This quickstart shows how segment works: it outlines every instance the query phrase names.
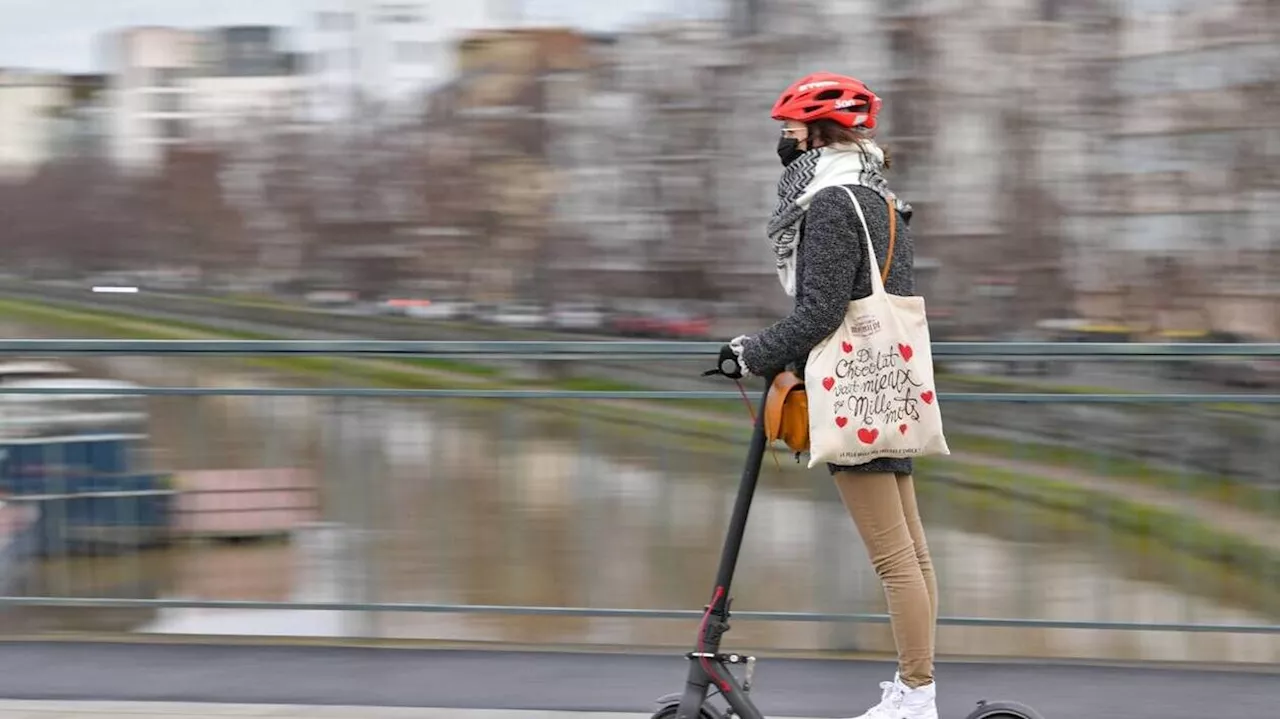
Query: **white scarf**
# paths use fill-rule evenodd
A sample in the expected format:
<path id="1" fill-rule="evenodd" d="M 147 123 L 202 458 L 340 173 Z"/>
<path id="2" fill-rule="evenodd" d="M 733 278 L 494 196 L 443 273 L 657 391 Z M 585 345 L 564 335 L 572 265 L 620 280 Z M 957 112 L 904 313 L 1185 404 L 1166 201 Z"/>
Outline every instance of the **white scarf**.
<path id="1" fill-rule="evenodd" d="M 800 240 L 800 225 L 814 196 L 826 187 L 855 185 L 874 190 L 887 200 L 892 199 L 900 212 L 909 220 L 911 206 L 894 196 L 881 172 L 884 162 L 884 153 L 872 140 L 864 140 L 859 144 L 834 145 L 807 151 L 786 167 L 778 184 L 778 203 L 767 225 L 767 233 L 773 245 L 780 282 L 789 297 L 795 294 L 796 249 Z"/>

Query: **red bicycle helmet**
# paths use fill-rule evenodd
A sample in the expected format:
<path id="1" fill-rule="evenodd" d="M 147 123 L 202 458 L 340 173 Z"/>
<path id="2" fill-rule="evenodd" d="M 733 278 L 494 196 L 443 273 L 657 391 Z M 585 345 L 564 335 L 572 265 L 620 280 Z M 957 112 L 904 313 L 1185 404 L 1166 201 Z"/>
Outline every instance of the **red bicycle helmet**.
<path id="1" fill-rule="evenodd" d="M 772 118 L 776 120 L 789 120 L 807 123 L 824 118 L 832 119 L 845 127 L 861 126 L 870 129 L 875 128 L 882 101 L 858 79 L 827 72 L 816 72 L 796 81 L 781 94 L 772 109 Z"/>

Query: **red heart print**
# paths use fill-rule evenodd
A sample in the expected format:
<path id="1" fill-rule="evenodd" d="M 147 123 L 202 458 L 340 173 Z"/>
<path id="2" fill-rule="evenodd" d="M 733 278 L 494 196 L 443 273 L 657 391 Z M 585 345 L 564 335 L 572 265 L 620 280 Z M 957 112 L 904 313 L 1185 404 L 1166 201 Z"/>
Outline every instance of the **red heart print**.
<path id="1" fill-rule="evenodd" d="M 868 429 L 864 428 L 858 430 L 857 435 L 859 440 L 865 444 L 871 444 L 875 442 L 879 434 L 879 429 Z"/>
<path id="2" fill-rule="evenodd" d="M 842 342 L 841 346 L 844 353 L 850 353 L 854 347 L 850 343 L 846 342 Z"/>
<path id="3" fill-rule="evenodd" d="M 908 429 L 908 425 L 904 423 L 904 424 L 899 425 L 899 429 L 900 433 L 905 435 Z"/>
<path id="4" fill-rule="evenodd" d="M 913 350 L 910 345 L 898 344 L 898 348 L 904 362 L 909 362 L 913 356 Z"/>
<path id="5" fill-rule="evenodd" d="M 834 378 L 830 377 L 825 377 L 822 382 L 823 387 L 828 391 L 832 389 L 834 385 Z"/>
<path id="6" fill-rule="evenodd" d="M 926 391 L 921 393 L 920 398 L 927 404 L 932 404 L 934 397 L 934 391 Z"/>
<path id="7" fill-rule="evenodd" d="M 838 427 L 842 428 L 846 426 L 848 419 L 842 416 L 839 416 L 834 420 Z"/>

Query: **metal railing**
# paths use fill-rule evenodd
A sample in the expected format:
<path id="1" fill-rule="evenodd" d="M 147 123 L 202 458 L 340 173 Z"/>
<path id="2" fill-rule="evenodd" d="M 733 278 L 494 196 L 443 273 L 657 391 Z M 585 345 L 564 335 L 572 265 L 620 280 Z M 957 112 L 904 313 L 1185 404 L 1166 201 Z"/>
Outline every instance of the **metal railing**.
<path id="1" fill-rule="evenodd" d="M 130 631 L 218 633 L 215 621 L 166 613 L 217 609 L 241 633 L 255 633 L 255 610 L 286 618 L 303 611 L 304 633 L 546 642 L 683 643 L 705 597 L 749 427 L 738 390 L 516 388 L 489 375 L 490 387 L 362 387 L 360 362 L 430 375 L 433 360 L 684 362 L 715 357 L 718 342 L 513 342 L 0 340 L 0 355 L 65 356 L 139 385 L 93 390 L 92 395 L 135 396 L 145 409 L 144 427 L 118 431 L 92 448 L 45 432 L 5 438 L 2 462 L 27 451 L 26 471 L 4 464 L 10 507 L 38 507 L 39 521 L 12 520 L 0 557 L 9 611 L 53 612 L 60 628 L 100 630 L 132 611 Z M 1148 632 L 1176 633 L 1182 652 L 1199 659 L 1252 660 L 1280 653 L 1280 455 L 1280 395 L 1221 391 L 1138 393 L 946 375 L 939 392 L 955 456 L 917 461 L 918 486 L 942 589 L 940 652 L 979 641 L 990 652 L 1069 654 L 1059 630 L 1106 630 L 1085 652 L 1129 656 L 1155 651 L 1141 646 Z M 741 571 L 738 640 L 768 647 L 883 648 L 883 599 L 856 535 L 826 476 L 778 452 L 756 503 Z M 1280 358 L 1280 345 L 938 343 L 935 361 L 1021 358 L 1122 363 L 1119 386 L 1162 362 L 1191 358 Z M 0 385 L 0 398 L 29 395 L 3 407 L 10 428 L 37 396 L 86 395 L 83 387 Z M 209 542 L 235 534 L 284 536 L 289 541 L 261 544 Z M 298 382 L 288 361 L 322 357 L 356 364 L 297 368 Z M 310 386 L 326 377 L 343 378 L 345 386 Z M 1226 644 L 1212 637 L 1245 634 Z"/>
<path id="2" fill-rule="evenodd" d="M 722 343 L 691 341 L 402 341 L 371 340 L 149 340 L 43 339 L 35 340 L 0 340 L 0 355 L 232 355 L 391 356 L 489 358 L 496 356 L 513 359 L 546 358 L 572 359 L 606 357 L 629 360 L 639 355 L 670 358 L 716 356 Z M 1207 357 L 1280 357 L 1280 343 L 1105 343 L 1013 342 L 940 342 L 933 344 L 934 357 L 1003 358 L 1013 356 L 1044 358 L 1141 359 Z"/>

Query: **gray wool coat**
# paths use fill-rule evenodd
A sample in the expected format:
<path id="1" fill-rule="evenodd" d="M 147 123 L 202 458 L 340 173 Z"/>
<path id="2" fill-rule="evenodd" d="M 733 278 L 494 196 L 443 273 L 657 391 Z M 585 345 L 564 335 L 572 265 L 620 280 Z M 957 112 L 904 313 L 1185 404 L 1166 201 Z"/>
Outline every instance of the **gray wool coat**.
<path id="1" fill-rule="evenodd" d="M 847 193 L 838 186 L 820 190 L 814 197 L 804 219 L 796 259 L 796 286 L 794 307 L 790 315 L 756 334 L 748 336 L 742 342 L 742 360 L 751 374 L 762 375 L 789 368 L 803 378 L 805 362 L 810 351 L 837 328 L 844 318 L 848 302 L 869 296 L 872 290 L 865 237 L 856 211 Z M 906 218 L 898 213 L 893 263 L 885 283 L 886 292 L 899 295 L 914 295 L 913 243 Z M 849 186 L 861 205 L 880 267 L 884 266 L 889 240 L 888 204 L 873 190 L 857 186 Z M 827 465 L 830 471 L 913 473 L 912 459 L 907 458 L 880 458 L 855 466 Z"/>

